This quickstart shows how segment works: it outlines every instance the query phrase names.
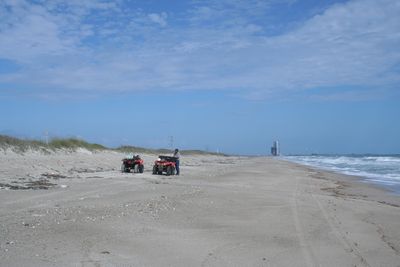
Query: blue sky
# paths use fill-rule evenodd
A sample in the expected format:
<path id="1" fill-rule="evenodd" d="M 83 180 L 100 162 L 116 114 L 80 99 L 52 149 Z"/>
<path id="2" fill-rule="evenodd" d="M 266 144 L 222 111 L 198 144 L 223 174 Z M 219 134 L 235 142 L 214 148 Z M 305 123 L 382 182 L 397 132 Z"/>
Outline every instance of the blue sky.
<path id="1" fill-rule="evenodd" d="M 0 0 L 0 133 L 29 138 L 41 139 L 46 131 L 53 137 L 77 137 L 109 146 L 127 144 L 150 147 L 170 147 L 170 136 L 174 136 L 174 146 L 185 149 L 201 149 L 242 154 L 267 154 L 273 140 L 279 140 L 284 153 L 400 153 L 400 2 L 391 0 L 311 1 L 287 0 L 123 1 Z"/>

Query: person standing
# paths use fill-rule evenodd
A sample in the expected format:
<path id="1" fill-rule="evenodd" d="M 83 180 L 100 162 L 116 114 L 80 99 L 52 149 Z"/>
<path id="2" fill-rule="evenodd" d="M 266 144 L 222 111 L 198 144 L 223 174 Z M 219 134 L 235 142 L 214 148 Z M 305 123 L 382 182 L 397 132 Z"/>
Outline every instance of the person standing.
<path id="1" fill-rule="evenodd" d="M 180 153 L 178 149 L 175 149 L 174 154 L 173 152 L 173 157 L 177 158 L 176 159 L 176 175 L 179 175 L 180 174 L 180 170 L 179 166 L 180 162 Z"/>

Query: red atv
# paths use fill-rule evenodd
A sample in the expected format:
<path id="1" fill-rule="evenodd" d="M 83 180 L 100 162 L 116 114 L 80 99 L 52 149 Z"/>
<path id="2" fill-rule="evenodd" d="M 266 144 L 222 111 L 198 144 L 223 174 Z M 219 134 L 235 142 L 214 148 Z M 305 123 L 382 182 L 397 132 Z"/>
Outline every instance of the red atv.
<path id="1" fill-rule="evenodd" d="M 160 174 L 160 175 L 164 173 L 168 176 L 171 175 L 175 175 L 176 166 L 176 162 L 177 158 L 176 157 L 166 156 L 162 156 L 160 155 L 156 161 L 154 163 L 153 170 L 153 174 Z"/>
<path id="2" fill-rule="evenodd" d="M 124 172 L 131 172 L 132 169 L 135 173 L 143 173 L 144 169 L 144 163 L 143 159 L 141 159 L 139 155 L 137 155 L 131 158 L 124 158 L 122 161 L 121 171 Z"/>

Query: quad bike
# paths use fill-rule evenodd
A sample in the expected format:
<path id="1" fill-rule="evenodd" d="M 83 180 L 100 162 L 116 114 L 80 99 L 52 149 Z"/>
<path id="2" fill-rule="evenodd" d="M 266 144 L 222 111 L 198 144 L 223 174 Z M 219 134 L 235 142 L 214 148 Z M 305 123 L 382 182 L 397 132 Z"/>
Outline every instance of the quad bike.
<path id="1" fill-rule="evenodd" d="M 158 174 L 160 175 L 164 173 L 168 176 L 171 175 L 175 175 L 176 167 L 176 162 L 178 158 L 169 156 L 164 156 L 160 155 L 156 161 L 154 163 L 153 170 L 153 174 Z"/>
<path id="2" fill-rule="evenodd" d="M 126 158 L 122 159 L 121 171 L 124 172 L 128 172 L 128 173 L 132 171 L 133 169 L 134 173 L 143 173 L 144 169 L 144 163 L 143 159 L 141 159 L 139 155 L 137 155 L 131 158 Z"/>

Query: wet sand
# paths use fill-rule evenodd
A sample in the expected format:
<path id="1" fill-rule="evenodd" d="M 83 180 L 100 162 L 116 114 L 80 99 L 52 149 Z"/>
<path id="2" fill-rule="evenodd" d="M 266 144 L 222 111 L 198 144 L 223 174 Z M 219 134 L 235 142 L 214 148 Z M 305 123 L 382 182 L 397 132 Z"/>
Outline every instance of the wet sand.
<path id="1" fill-rule="evenodd" d="M 112 152 L 91 153 L 84 150 L 73 153 L 59 152 L 47 155 L 36 152 L 21 154 L 0 152 L 0 236 L 0 266 L 400 266 L 400 198 L 382 189 L 360 182 L 355 178 L 321 171 L 276 159 L 258 157 L 254 158 L 213 156 L 183 156 L 180 176 L 160 176 L 151 174 L 151 167 L 156 155 L 142 155 L 145 160 L 145 170 L 144 174 L 120 173 L 120 165 L 123 154 Z"/>

